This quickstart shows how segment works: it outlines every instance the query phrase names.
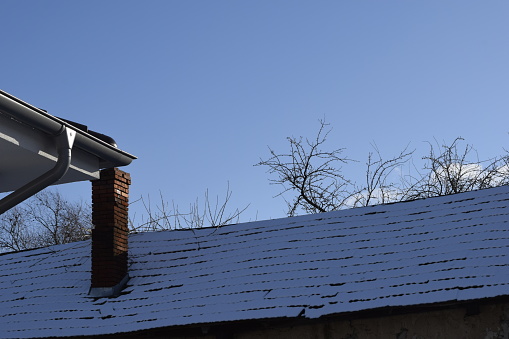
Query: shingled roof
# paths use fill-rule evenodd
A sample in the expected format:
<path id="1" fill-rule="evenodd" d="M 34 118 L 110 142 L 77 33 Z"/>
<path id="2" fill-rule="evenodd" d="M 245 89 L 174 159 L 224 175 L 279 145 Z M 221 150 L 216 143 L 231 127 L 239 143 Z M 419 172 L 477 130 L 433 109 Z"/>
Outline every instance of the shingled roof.
<path id="1" fill-rule="evenodd" d="M 509 186 L 442 197 L 318 214 L 210 228 L 143 233 L 130 235 L 130 280 L 126 289 L 117 298 L 90 298 L 88 294 L 90 274 L 90 242 L 86 241 L 15 253 L 0 255 L 0 338 L 89 335 L 119 333 L 161 327 L 286 317 L 317 318 L 334 314 L 398 306 L 410 306 L 496 297 L 509 294 Z"/>

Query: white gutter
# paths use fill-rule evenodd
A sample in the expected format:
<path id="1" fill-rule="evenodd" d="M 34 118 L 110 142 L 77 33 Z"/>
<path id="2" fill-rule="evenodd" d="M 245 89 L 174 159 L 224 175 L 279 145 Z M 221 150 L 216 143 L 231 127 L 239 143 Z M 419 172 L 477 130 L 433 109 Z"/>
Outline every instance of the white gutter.
<path id="1" fill-rule="evenodd" d="M 115 147 L 100 139 L 84 131 L 77 129 L 69 123 L 53 116 L 44 111 L 29 104 L 5 92 L 0 90 L 0 111 L 10 116 L 15 120 L 30 126 L 51 136 L 55 137 L 58 155 L 58 161 L 52 169 L 21 187 L 7 196 L 0 200 L 0 214 L 1 214 L 48 186 L 53 184 L 63 177 L 69 168 L 71 160 L 71 151 L 74 146 L 96 156 L 99 160 L 99 164 L 100 168 L 108 168 L 128 165 L 136 157 Z"/>
<path id="2" fill-rule="evenodd" d="M 0 214 L 2 214 L 8 210 L 47 187 L 53 184 L 63 177 L 70 166 L 72 154 L 72 149 L 76 134 L 76 131 L 64 126 L 61 134 L 56 136 L 57 149 L 58 153 L 58 159 L 55 165 L 52 169 L 31 181 L 0 200 Z"/>
<path id="3" fill-rule="evenodd" d="M 4 112 L 16 120 L 31 126 L 43 132 L 54 136 L 59 135 L 62 131 L 62 127 L 75 128 L 71 124 L 51 115 L 46 112 L 23 101 L 1 90 L 0 91 L 0 111 Z M 100 159 L 100 164 L 101 168 L 107 168 L 121 166 L 125 166 L 131 163 L 136 157 L 113 146 L 83 131 L 76 129 L 75 146 L 96 156 Z"/>

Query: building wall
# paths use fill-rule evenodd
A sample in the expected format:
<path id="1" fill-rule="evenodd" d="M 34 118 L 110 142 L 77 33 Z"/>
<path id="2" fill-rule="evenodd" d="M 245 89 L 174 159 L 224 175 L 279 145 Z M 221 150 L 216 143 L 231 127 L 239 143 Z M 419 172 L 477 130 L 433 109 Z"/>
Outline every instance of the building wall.
<path id="1" fill-rule="evenodd" d="M 473 339 L 484 338 L 488 339 L 509 338 L 509 303 L 479 306 L 478 314 L 468 315 L 467 310 L 463 308 L 387 316 L 376 318 L 368 318 L 349 320 L 336 320 L 330 319 L 326 322 L 296 326 L 269 328 L 252 332 L 238 333 L 232 337 L 238 339 L 270 339 L 274 338 L 283 339 L 373 339 L 385 338 L 404 339 L 439 338 L 458 338 Z"/>
<path id="2" fill-rule="evenodd" d="M 246 324 L 238 323 L 218 327 L 192 328 L 182 329 L 162 328 L 137 332 L 102 336 L 99 338 L 131 338 L 152 339 L 156 338 L 187 339 L 428 339 L 433 338 L 456 339 L 509 339 L 509 302 L 481 305 L 477 308 L 469 307 L 463 307 L 385 316 L 356 318 L 351 320 L 330 318 L 316 321 L 293 319 L 288 319 L 295 325 L 277 325 L 266 323 L 254 322 Z"/>

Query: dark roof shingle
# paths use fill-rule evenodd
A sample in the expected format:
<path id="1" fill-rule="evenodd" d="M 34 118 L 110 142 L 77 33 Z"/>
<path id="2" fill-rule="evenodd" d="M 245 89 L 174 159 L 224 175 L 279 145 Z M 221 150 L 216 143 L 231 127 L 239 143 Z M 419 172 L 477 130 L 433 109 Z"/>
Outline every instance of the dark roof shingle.
<path id="1" fill-rule="evenodd" d="M 20 337 L 88 335 L 124 332 L 159 327 L 255 319 L 302 316 L 312 318 L 339 313 L 393 306 L 406 306 L 494 297 L 509 294 L 509 186 L 442 197 L 296 217 L 209 228 L 134 234 L 130 236 L 130 281 L 120 297 L 96 299 L 88 298 L 90 263 L 90 242 L 86 241 L 0 256 L 0 338 Z"/>

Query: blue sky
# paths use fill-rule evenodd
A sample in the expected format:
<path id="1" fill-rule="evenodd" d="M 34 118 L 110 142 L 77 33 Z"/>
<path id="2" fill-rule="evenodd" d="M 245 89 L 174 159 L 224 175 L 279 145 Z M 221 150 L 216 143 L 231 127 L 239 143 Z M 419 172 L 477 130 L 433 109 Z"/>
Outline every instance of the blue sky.
<path id="1" fill-rule="evenodd" d="M 86 124 L 92 129 L 114 137 L 122 149 L 140 158 L 124 169 L 132 174 L 131 200 L 150 195 L 156 201 L 160 191 L 167 202 L 173 201 L 184 208 L 208 189 L 212 196 L 224 194 L 228 181 L 232 192 L 231 207 L 250 205 L 242 220 L 284 217 L 285 201 L 274 197 L 280 188 L 269 185 L 269 177 L 264 168 L 252 166 L 261 158 L 268 158 L 267 145 L 278 151 L 287 151 L 286 136 L 313 136 L 319 126 L 318 119 L 325 118 L 333 128 L 329 138 L 330 148 L 346 147 L 345 155 L 364 163 L 374 142 L 386 157 L 395 154 L 409 144 L 420 155 L 426 152 L 426 142 L 435 139 L 450 141 L 461 135 L 478 149 L 481 158 L 493 157 L 509 149 L 509 20 L 509 1 L 124 1 L 3 1 L 0 88 L 55 115 Z M 74 199 L 90 200 L 89 182 L 60 186 L 61 191 Z M 356 178 L 363 174 L 361 167 L 346 170 L 346 175 Z M 141 204 L 131 207 L 138 216 L 142 213 Z"/>

